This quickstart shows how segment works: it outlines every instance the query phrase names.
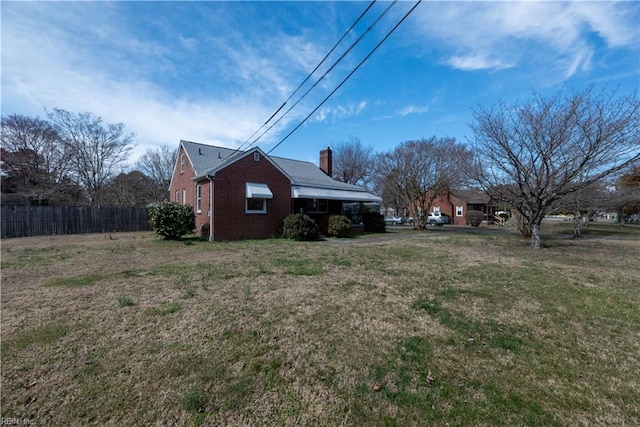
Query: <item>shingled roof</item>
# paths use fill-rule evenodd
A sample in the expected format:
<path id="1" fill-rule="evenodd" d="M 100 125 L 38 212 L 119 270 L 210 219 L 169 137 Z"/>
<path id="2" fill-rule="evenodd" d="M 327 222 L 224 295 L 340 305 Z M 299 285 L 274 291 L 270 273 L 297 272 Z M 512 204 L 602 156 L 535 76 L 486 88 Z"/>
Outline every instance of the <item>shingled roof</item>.
<path id="1" fill-rule="evenodd" d="M 300 186 L 363 193 L 368 191 L 363 187 L 337 181 L 328 176 L 314 163 L 272 156 L 268 156 L 270 160 L 288 176 L 293 186 Z M 227 148 L 219 147 L 188 141 L 181 140 L 181 143 L 195 171 L 195 177 L 203 177 L 212 171 L 224 166 L 224 164 L 233 162 L 233 158 L 247 152 Z M 378 200 L 378 196 L 369 195 Z"/>
<path id="2" fill-rule="evenodd" d="M 479 190 L 473 189 L 468 189 L 464 190 L 460 189 L 457 189 L 450 192 L 463 200 L 467 203 L 472 204 L 488 204 L 490 201 L 490 197 L 485 193 Z"/>

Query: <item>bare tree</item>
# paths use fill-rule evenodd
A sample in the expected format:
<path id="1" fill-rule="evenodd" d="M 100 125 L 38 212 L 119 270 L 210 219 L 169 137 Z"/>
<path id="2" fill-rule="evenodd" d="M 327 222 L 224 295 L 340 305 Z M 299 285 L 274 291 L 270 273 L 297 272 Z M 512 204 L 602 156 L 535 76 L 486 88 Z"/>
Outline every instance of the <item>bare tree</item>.
<path id="1" fill-rule="evenodd" d="M 153 182 L 155 190 L 155 201 L 162 201 L 169 200 L 169 187 L 177 155 L 177 149 L 168 145 L 164 145 L 154 149 L 148 149 L 136 163 L 135 168 L 143 173 L 150 178 Z"/>
<path id="2" fill-rule="evenodd" d="M 118 175 L 105 186 L 103 201 L 114 206 L 141 207 L 145 207 L 150 203 L 157 201 L 156 196 L 157 194 L 154 181 L 140 171 L 134 171 L 127 173 L 121 173 Z"/>
<path id="3" fill-rule="evenodd" d="M 608 197 L 599 205 L 600 210 L 607 211 L 616 211 L 618 218 L 619 225 L 624 225 L 625 218 L 629 217 L 634 214 L 640 214 L 640 166 L 636 166 L 623 175 L 613 183 L 607 187 L 608 191 Z"/>
<path id="4" fill-rule="evenodd" d="M 19 194 L 30 203 L 43 204 L 55 200 L 64 199 L 64 195 L 71 185 L 68 175 L 69 153 L 55 128 L 47 121 L 36 118 L 13 114 L 2 118 L 2 128 L 1 137 L 3 153 L 3 192 L 11 192 Z"/>
<path id="5" fill-rule="evenodd" d="M 375 159 L 373 146 L 364 146 L 360 140 L 352 136 L 346 141 L 342 141 L 335 144 L 333 150 L 333 179 L 354 185 L 369 186 L 373 167 Z"/>
<path id="6" fill-rule="evenodd" d="M 379 154 L 377 160 L 376 172 L 384 186 L 388 186 L 388 193 L 408 203 L 410 213 L 415 219 L 417 227 L 421 229 L 426 227 L 427 215 L 435 198 L 447 191 L 451 187 L 461 185 L 465 178 L 463 171 L 467 169 L 466 163 L 470 163 L 473 155 L 464 145 L 456 143 L 453 138 L 444 138 L 438 139 L 433 137 L 416 141 L 408 141 L 401 144 L 391 152 Z"/>
<path id="7" fill-rule="evenodd" d="M 119 166 L 127 160 L 129 153 L 134 145 L 134 134 L 124 134 L 124 123 L 104 124 L 101 119 L 88 112 L 75 114 L 62 109 L 55 109 L 48 115 L 63 139 L 71 156 L 71 166 L 74 176 L 87 192 L 90 204 L 94 206 L 101 206 L 103 189 L 116 172 Z"/>
<path id="8" fill-rule="evenodd" d="M 569 213 L 573 213 L 573 238 L 579 238 L 582 236 L 582 228 L 588 225 L 590 220 L 595 214 L 606 206 L 611 196 L 610 185 L 604 181 L 600 181 L 586 185 L 580 189 L 568 195 L 560 200 L 558 209 L 563 212 Z"/>
<path id="9" fill-rule="evenodd" d="M 543 217 L 553 209 L 559 200 L 588 186 L 621 171 L 640 158 L 640 103 L 635 93 L 628 96 L 617 96 L 616 92 L 595 92 L 592 87 L 580 92 L 575 92 L 566 96 L 561 92 L 554 96 L 546 98 L 536 92 L 530 101 L 510 107 L 500 103 L 489 109 L 481 108 L 473 112 L 475 121 L 471 126 L 478 156 L 475 173 L 475 177 L 494 199 L 511 204 L 523 221 L 525 227 L 530 229 L 533 248 L 541 248 L 540 227 Z"/>

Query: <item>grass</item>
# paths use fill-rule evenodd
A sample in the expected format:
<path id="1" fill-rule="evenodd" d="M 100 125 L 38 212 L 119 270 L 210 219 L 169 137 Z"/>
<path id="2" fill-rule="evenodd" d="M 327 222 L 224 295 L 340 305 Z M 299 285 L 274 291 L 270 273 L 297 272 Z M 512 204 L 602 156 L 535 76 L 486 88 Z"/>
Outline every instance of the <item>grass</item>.
<path id="1" fill-rule="evenodd" d="M 129 297 L 127 296 L 121 296 L 117 298 L 118 303 L 120 307 L 130 307 L 135 305 L 134 301 Z"/>
<path id="2" fill-rule="evenodd" d="M 13 239 L 2 241 L 2 417 L 56 425 L 153 424 L 208 425 L 640 425 L 638 367 L 640 363 L 640 270 L 640 227 L 596 225 L 583 239 L 571 239 L 569 224 L 543 224 L 544 250 L 533 250 L 511 230 L 448 228 L 312 242 L 293 242 L 281 239 L 225 243 L 160 241 L 147 233 L 134 233 Z"/>

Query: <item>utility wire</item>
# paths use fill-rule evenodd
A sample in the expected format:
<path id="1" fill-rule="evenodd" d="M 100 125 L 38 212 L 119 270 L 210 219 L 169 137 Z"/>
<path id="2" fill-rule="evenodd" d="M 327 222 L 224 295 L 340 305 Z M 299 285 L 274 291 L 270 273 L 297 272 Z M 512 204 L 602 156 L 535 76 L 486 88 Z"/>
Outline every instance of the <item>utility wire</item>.
<path id="1" fill-rule="evenodd" d="M 283 119 L 301 100 L 322 81 L 346 56 L 364 37 L 387 13 L 397 2 L 399 0 L 394 0 L 376 19 L 349 47 L 332 65 L 300 98 L 273 123 L 249 145 L 249 147 L 254 144 Z"/>
<path id="2" fill-rule="evenodd" d="M 312 76 L 334 51 L 337 47 L 347 36 L 354 28 L 377 1 L 373 0 L 350 27 L 334 45 L 324 57 L 282 104 L 261 127 L 256 130 L 248 139 L 235 150 L 233 154 L 241 149 L 280 112 L 291 99 Z M 248 145 L 254 145 L 255 141 Z"/>
<path id="3" fill-rule="evenodd" d="M 398 27 L 416 8 L 423 0 L 418 0 L 416 3 L 402 18 L 385 36 L 367 55 L 342 81 L 332 92 L 327 95 L 324 99 L 312 112 L 308 114 L 302 122 L 301 122 L 283 138 L 270 150 L 265 154 L 269 154 L 279 146 L 287 139 L 309 119 L 332 95 L 350 78 L 389 37 Z"/>

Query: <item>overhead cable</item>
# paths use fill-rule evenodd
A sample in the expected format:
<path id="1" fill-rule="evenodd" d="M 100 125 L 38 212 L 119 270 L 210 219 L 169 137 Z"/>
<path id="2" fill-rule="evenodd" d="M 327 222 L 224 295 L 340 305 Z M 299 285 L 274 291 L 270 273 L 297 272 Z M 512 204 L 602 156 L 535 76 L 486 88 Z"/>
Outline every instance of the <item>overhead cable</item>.
<path id="1" fill-rule="evenodd" d="M 337 47 L 347 36 L 361 20 L 376 2 L 376 0 L 372 0 L 366 8 L 349 28 L 333 46 L 330 50 L 316 66 L 298 86 L 283 103 L 269 118 L 263 125 L 259 128 L 242 144 L 235 150 L 235 152 L 239 151 L 282 110 L 291 99 L 312 76 L 334 51 Z M 254 145 L 255 141 L 248 145 Z"/>
<path id="2" fill-rule="evenodd" d="M 388 38 L 399 26 L 416 8 L 423 0 L 418 0 L 416 3 L 385 36 L 365 57 L 341 82 L 332 92 L 328 94 L 318 106 L 310 113 L 292 130 L 265 154 L 269 154 L 278 147 L 298 129 L 332 96 L 370 57 Z"/>
<path id="3" fill-rule="evenodd" d="M 276 125 L 303 99 L 338 65 L 365 36 L 387 13 L 397 2 L 399 0 L 394 0 L 376 19 L 349 47 L 331 66 L 302 96 L 273 123 L 248 146 L 250 146 L 254 144 Z"/>

